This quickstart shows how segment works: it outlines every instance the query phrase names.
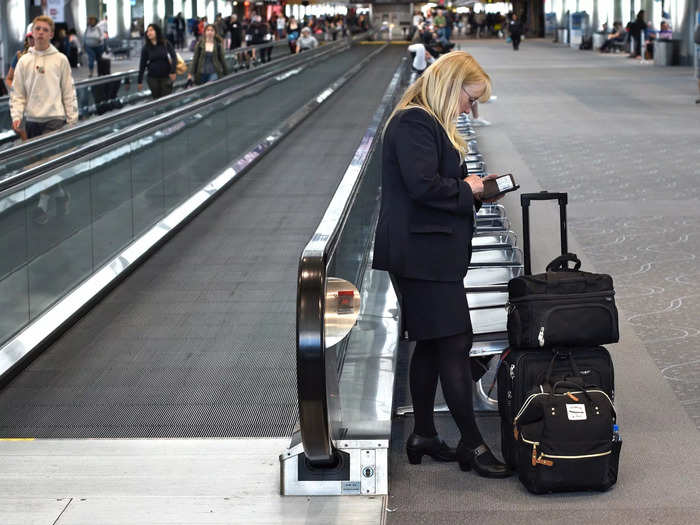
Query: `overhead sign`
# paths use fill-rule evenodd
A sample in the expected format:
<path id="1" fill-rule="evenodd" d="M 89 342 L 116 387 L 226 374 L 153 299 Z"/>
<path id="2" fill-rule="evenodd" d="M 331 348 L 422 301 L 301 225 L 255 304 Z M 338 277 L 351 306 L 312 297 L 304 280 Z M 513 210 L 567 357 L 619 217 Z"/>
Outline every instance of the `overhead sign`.
<path id="1" fill-rule="evenodd" d="M 64 0 L 46 0 L 46 14 L 52 18 L 54 22 L 62 23 L 65 22 L 65 5 Z"/>

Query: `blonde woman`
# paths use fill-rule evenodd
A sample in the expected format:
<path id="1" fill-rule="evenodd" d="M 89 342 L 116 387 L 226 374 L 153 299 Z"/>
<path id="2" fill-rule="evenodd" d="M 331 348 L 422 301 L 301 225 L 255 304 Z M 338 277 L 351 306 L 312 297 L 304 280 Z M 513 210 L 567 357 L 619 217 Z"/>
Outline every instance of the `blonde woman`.
<path id="1" fill-rule="evenodd" d="M 410 386 L 416 425 L 407 443 L 407 455 L 411 463 L 420 463 L 424 454 L 440 461 L 458 461 L 462 470 L 473 470 L 481 476 L 499 478 L 513 474 L 508 467 L 496 459 L 484 443 L 474 418 L 472 395 L 472 379 L 469 357 L 473 336 L 463 282 L 470 261 L 475 212 L 481 205 L 482 181 L 476 174 L 464 178 L 460 160 L 467 147 L 456 128 L 455 121 L 460 113 L 468 113 L 476 100 L 488 100 L 491 92 L 491 80 L 471 55 L 462 51 L 454 51 L 439 58 L 407 90 L 390 117 L 384 131 L 383 143 L 381 208 L 376 234 L 373 267 L 390 272 L 401 306 L 404 327 L 411 340 L 417 341 L 410 367 Z M 438 377 L 447 403 L 461 433 L 461 441 L 456 450 L 447 446 L 437 435 L 433 419 L 434 402 Z"/>

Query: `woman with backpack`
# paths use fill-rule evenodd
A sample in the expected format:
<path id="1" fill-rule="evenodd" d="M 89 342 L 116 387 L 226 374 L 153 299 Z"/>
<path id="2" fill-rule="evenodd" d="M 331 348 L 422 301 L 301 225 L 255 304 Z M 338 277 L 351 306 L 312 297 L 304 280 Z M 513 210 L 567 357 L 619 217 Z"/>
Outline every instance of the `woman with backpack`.
<path id="1" fill-rule="evenodd" d="M 149 24 L 146 31 L 145 44 L 142 49 L 139 67 L 138 82 L 137 89 L 141 90 L 145 70 L 148 69 L 147 81 L 154 100 L 171 94 L 176 75 L 177 56 L 173 47 L 163 36 L 161 28 L 156 24 Z"/>
<path id="2" fill-rule="evenodd" d="M 204 37 L 199 41 L 195 47 L 191 68 L 188 74 L 188 79 L 194 78 L 194 83 L 200 85 L 210 81 L 216 80 L 228 74 L 228 71 L 225 59 L 222 39 L 217 33 L 214 25 L 208 24 L 204 30 Z"/>

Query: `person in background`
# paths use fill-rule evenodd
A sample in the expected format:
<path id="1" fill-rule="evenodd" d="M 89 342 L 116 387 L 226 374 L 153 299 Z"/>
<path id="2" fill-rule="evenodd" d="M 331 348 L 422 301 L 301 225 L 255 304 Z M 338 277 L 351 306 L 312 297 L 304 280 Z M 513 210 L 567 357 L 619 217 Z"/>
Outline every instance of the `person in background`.
<path id="1" fill-rule="evenodd" d="M 262 19 L 260 15 L 254 15 L 246 33 L 246 37 L 250 36 L 250 45 L 252 46 L 261 46 L 267 42 L 271 45 L 257 48 L 256 47 L 252 47 L 251 51 L 254 64 L 259 53 L 261 63 L 265 63 L 271 59 L 272 44 L 268 41 L 269 30 L 269 26 L 261 21 Z"/>
<path id="2" fill-rule="evenodd" d="M 488 36 L 486 30 L 486 14 L 483 10 L 475 15 L 476 33 L 476 38 L 480 38 L 483 34 L 484 36 Z"/>
<path id="3" fill-rule="evenodd" d="M 5 82 L 8 89 L 11 89 L 14 77 L 14 73 L 18 62 L 21 56 L 28 52 L 29 48 L 33 47 L 34 43 L 32 33 L 31 31 L 26 34 L 24 42 L 23 49 L 18 51 L 15 55 L 12 61 L 5 79 Z"/>
<path id="4" fill-rule="evenodd" d="M 32 33 L 35 45 L 19 58 L 14 73 L 13 87 L 10 99 L 10 106 L 13 129 L 17 131 L 24 118 L 27 137 L 32 138 L 47 132 L 59 129 L 66 124 L 72 124 L 78 121 L 77 101 L 70 67 L 67 57 L 59 52 L 50 42 L 54 35 L 54 22 L 49 16 L 39 16 L 34 19 Z"/>
<path id="5" fill-rule="evenodd" d="M 204 32 L 204 29 L 208 23 L 206 15 L 205 17 L 200 18 L 197 27 L 197 37 L 198 39 L 202 37 Z"/>
<path id="6" fill-rule="evenodd" d="M 297 39 L 296 44 L 296 53 L 300 53 L 306 50 L 314 49 L 318 46 L 318 42 L 316 38 L 311 35 L 311 31 L 309 27 L 304 27 L 301 31 L 301 36 Z"/>
<path id="7" fill-rule="evenodd" d="M 182 12 L 179 12 L 175 18 L 176 40 L 176 47 L 179 49 L 183 49 L 185 45 L 185 32 L 186 24 Z"/>
<path id="8" fill-rule="evenodd" d="M 92 16 L 88 18 L 88 24 L 84 34 L 83 41 L 84 47 L 88 55 L 88 59 L 89 77 L 93 77 L 95 62 L 100 59 L 104 51 L 104 33 L 97 23 L 97 18 Z"/>
<path id="9" fill-rule="evenodd" d="M 82 52 L 82 48 L 80 40 L 78 37 L 75 29 L 71 28 L 68 32 L 68 56 L 71 67 L 76 68 L 78 67 L 80 59 Z"/>
<path id="10" fill-rule="evenodd" d="M 611 45 L 616 42 L 623 42 L 625 37 L 625 31 L 620 21 L 615 21 L 613 24 L 613 29 L 606 39 L 606 40 L 601 46 L 599 50 L 602 53 L 608 52 Z"/>
<path id="11" fill-rule="evenodd" d="M 417 31 L 419 31 L 419 28 L 424 21 L 424 19 L 420 10 L 421 9 L 415 9 L 412 19 L 412 24 L 409 36 L 409 40 L 412 41 Z"/>
<path id="12" fill-rule="evenodd" d="M 288 42 L 290 49 L 290 53 L 296 53 L 296 42 L 300 35 L 300 26 L 294 16 L 290 16 L 287 22 L 285 30 L 287 37 Z"/>
<path id="13" fill-rule="evenodd" d="M 216 34 L 223 40 L 226 34 L 226 24 L 221 13 L 218 13 L 215 18 L 214 26 L 216 30 Z M 205 30 L 206 32 L 206 27 Z"/>
<path id="14" fill-rule="evenodd" d="M 231 50 L 236 49 L 241 47 L 243 38 L 242 27 L 241 23 L 240 23 L 236 14 L 232 14 L 229 18 L 228 25 L 227 27 L 230 35 L 230 44 L 229 49 Z"/>
<path id="15" fill-rule="evenodd" d="M 51 42 L 54 47 L 61 53 L 68 57 L 69 51 L 69 43 L 66 29 L 62 28 L 55 33 L 54 37 Z"/>
<path id="16" fill-rule="evenodd" d="M 140 60 L 137 89 L 141 92 L 144 73 L 148 68 L 147 81 L 154 99 L 171 94 L 176 75 L 175 70 L 177 63 L 177 57 L 174 49 L 163 36 L 161 28 L 156 24 L 149 24 L 146 30 L 145 43 L 142 49 Z"/>
<path id="17" fill-rule="evenodd" d="M 673 34 L 672 30 L 670 26 L 666 20 L 662 20 L 660 24 L 660 29 L 658 33 L 658 38 L 666 40 L 667 39 L 672 39 Z"/>
<path id="18" fill-rule="evenodd" d="M 490 98 L 491 79 L 471 55 L 462 51 L 455 51 L 439 58 L 407 89 L 388 120 L 383 132 L 381 200 L 372 268 L 389 272 L 400 303 L 403 323 L 410 340 L 417 341 L 410 363 L 409 380 L 414 412 L 414 429 L 405 446 L 410 464 L 419 464 L 425 454 L 439 461 L 458 461 L 461 471 L 474 470 L 480 477 L 503 478 L 512 475 L 510 469 L 495 457 L 484 442 L 476 422 L 473 409 L 472 376 L 469 354 L 472 344 L 473 334 L 463 281 L 469 267 L 476 212 L 481 206 L 482 180 L 477 174 L 464 177 L 461 159 L 466 150 L 466 143 L 456 129 L 456 119 L 462 113 L 468 113 L 476 100 Z M 450 447 L 438 436 L 434 420 L 434 404 L 438 378 L 448 406 L 461 434 L 461 440 L 456 450 Z"/>
<path id="19" fill-rule="evenodd" d="M 417 75 L 421 75 L 430 64 L 434 62 L 434 60 L 430 53 L 426 50 L 425 45 L 421 43 L 415 43 L 408 46 L 408 51 L 414 55 L 412 63 L 412 69 Z"/>
<path id="20" fill-rule="evenodd" d="M 435 26 L 437 34 L 439 38 L 445 38 L 445 40 L 448 40 L 446 34 L 446 19 L 443 9 L 438 9 L 437 14 L 433 19 L 433 25 Z"/>
<path id="21" fill-rule="evenodd" d="M 629 28 L 630 36 L 632 40 L 630 44 L 630 53 L 629 58 L 637 58 L 641 57 L 642 51 L 642 33 L 646 30 L 647 26 L 645 19 L 645 10 L 640 10 L 637 15 L 636 19 L 630 23 Z"/>
<path id="22" fill-rule="evenodd" d="M 223 41 L 220 36 L 216 33 L 216 27 L 210 24 L 204 29 L 204 38 L 199 41 L 195 47 L 191 68 L 188 74 L 188 79 L 194 78 L 195 84 L 200 85 L 210 81 L 216 80 L 228 74 L 228 71 L 225 58 Z"/>
<path id="23" fill-rule="evenodd" d="M 285 36 L 285 32 L 286 20 L 284 15 L 281 14 L 275 18 L 275 24 L 276 34 L 277 40 L 282 40 Z"/>
<path id="24" fill-rule="evenodd" d="M 513 13 L 512 18 L 509 25 L 509 31 L 512 43 L 513 49 L 515 51 L 519 50 L 519 46 L 521 41 L 523 30 L 523 26 L 517 14 Z"/>
<path id="25" fill-rule="evenodd" d="M 70 66 L 66 56 L 58 52 L 50 42 L 54 35 L 55 26 L 53 20 L 47 16 L 38 16 L 33 20 L 32 31 L 35 45 L 19 58 L 15 71 L 13 86 L 10 96 L 10 111 L 13 129 L 23 138 L 30 139 L 75 123 L 79 118 L 77 100 Z M 37 205 L 33 213 L 33 221 L 44 225 L 48 220 L 49 203 L 51 195 L 55 197 L 58 210 L 63 214 L 68 214 L 70 210 L 70 194 L 61 184 L 57 184 L 54 189 L 40 192 Z"/>

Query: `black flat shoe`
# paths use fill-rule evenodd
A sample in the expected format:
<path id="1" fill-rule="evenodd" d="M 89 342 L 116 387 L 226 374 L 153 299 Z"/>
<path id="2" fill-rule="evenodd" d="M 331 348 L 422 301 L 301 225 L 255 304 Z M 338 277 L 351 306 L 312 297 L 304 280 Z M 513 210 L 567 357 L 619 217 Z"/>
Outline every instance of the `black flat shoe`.
<path id="1" fill-rule="evenodd" d="M 428 438 L 412 433 L 409 437 L 406 446 L 406 451 L 410 464 L 420 464 L 422 460 L 423 455 L 427 455 L 438 461 L 448 462 L 456 460 L 456 450 L 450 447 L 437 436 Z"/>
<path id="2" fill-rule="evenodd" d="M 483 443 L 474 449 L 469 448 L 460 442 L 457 451 L 457 458 L 462 471 L 468 471 L 472 469 L 480 476 L 490 478 L 504 478 L 512 476 L 513 472 L 508 466 L 498 460 L 492 453 L 487 446 Z"/>

